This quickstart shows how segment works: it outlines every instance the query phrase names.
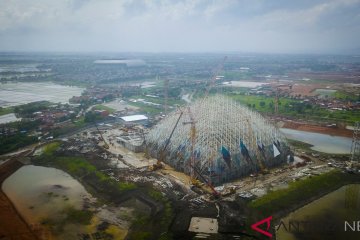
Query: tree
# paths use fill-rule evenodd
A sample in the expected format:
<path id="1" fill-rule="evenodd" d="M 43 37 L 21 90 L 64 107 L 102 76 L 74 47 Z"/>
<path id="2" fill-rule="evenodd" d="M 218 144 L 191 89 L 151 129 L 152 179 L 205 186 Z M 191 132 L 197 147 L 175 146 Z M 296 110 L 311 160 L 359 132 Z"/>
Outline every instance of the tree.
<path id="1" fill-rule="evenodd" d="M 260 106 L 263 107 L 265 106 L 265 102 L 264 101 L 260 101 Z"/>

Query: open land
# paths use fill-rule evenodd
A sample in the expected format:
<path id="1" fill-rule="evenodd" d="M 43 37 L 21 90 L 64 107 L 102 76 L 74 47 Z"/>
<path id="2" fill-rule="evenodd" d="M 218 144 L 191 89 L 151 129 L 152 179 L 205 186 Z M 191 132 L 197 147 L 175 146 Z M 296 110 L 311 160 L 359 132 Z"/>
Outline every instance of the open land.
<path id="1" fill-rule="evenodd" d="M 153 171 L 158 159 L 147 155 L 144 139 L 147 133 L 171 112 L 205 95 L 208 86 L 212 84 L 209 94 L 221 93 L 259 113 L 270 122 L 285 128 L 351 138 L 354 133 L 354 124 L 360 120 L 360 64 L 357 59 L 350 56 L 339 57 L 351 62 L 351 71 L 342 64 L 332 64 L 334 57 L 330 56 L 318 61 L 315 56 L 304 61 L 301 56 L 292 56 L 293 64 L 287 64 L 288 56 L 284 56 L 282 64 L 273 65 L 271 56 L 258 63 L 251 58 L 231 56 L 213 83 L 209 82 L 212 77 L 209 70 L 214 69 L 222 56 L 216 55 L 206 56 L 186 56 L 191 60 L 185 61 L 173 56 L 138 56 L 142 64 L 134 66 L 95 63 L 97 56 L 82 56 L 74 59 L 70 56 L 49 62 L 47 56 L 34 58 L 31 67 L 25 69 L 35 74 L 21 74 L 8 66 L 0 75 L 0 80 L 15 85 L 19 82 L 40 81 L 48 87 L 50 81 L 64 85 L 76 85 L 83 90 L 62 100 L 36 96 L 40 102 L 24 101 L 12 105 L 5 98 L 3 106 L 14 105 L 0 109 L 0 115 L 12 113 L 22 121 L 0 124 L 2 154 L 13 153 L 13 160 L 7 160 L 18 167 L 8 170 L 6 162 L 0 165 L 2 180 L 24 164 L 22 163 L 58 168 L 68 173 L 85 187 L 87 191 L 98 198 L 100 203 L 75 215 L 93 232 L 84 231 L 82 237 L 111 236 L 115 239 L 188 239 L 203 234 L 196 231 L 188 231 L 192 216 L 217 219 L 218 225 L 217 233 L 205 235 L 210 238 L 223 239 L 241 235 L 243 239 L 260 237 L 250 229 L 249 224 L 272 214 L 276 222 L 292 211 L 346 184 L 359 183 L 358 166 L 348 161 L 351 154 L 331 154 L 312 150 L 310 145 L 298 141 L 288 140 L 295 157 L 294 163 L 281 165 L 270 169 L 268 174 L 254 174 L 224 183 L 217 188 L 221 198 L 215 198 L 210 187 L 205 184 L 194 184 L 188 175 L 162 162 L 162 169 Z M 29 239 L 43 239 L 48 229 L 56 235 L 56 227 L 63 227 L 65 223 L 40 223 L 37 228 L 30 228 L 16 211 L 7 197 L 1 196 L 2 210 L 9 220 L 1 225 L 0 236 L 12 237 L 21 233 Z M 121 118 L 127 115 L 144 115 L 148 118 L 145 122 L 125 123 Z M 99 220 L 88 225 L 92 215 L 99 216 Z M 118 216 L 110 215 L 110 211 L 119 212 Z M 9 159 L 12 155 L 3 155 L 1 159 Z M 324 72 L 323 67 L 335 68 Z M 103 215 L 114 216 L 106 219 Z M 0 58 L 6 62 L 5 55 Z"/>

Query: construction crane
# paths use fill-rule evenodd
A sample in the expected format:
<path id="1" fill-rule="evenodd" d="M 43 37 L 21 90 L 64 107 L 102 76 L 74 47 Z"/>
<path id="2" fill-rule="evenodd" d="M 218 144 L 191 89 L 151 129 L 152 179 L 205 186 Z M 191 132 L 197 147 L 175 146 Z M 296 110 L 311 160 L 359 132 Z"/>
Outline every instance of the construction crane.
<path id="1" fill-rule="evenodd" d="M 166 115 L 168 112 L 168 91 L 169 79 L 165 79 L 164 82 L 164 114 Z"/>
<path id="2" fill-rule="evenodd" d="M 183 125 L 190 124 L 191 124 L 190 133 L 191 146 L 190 153 L 191 151 L 190 163 L 193 167 L 195 163 L 195 155 L 194 150 L 196 138 L 196 130 L 195 121 L 192 113 L 190 107 L 187 107 L 188 112 L 190 120 L 189 122 L 183 122 Z M 191 167 L 190 176 L 193 180 L 194 176 L 194 173 Z"/>
<path id="3" fill-rule="evenodd" d="M 95 122 L 95 126 L 100 136 L 102 141 L 104 142 L 104 146 L 102 146 L 106 149 L 109 149 L 109 145 L 108 145 L 103 136 L 96 123 Z"/>
<path id="4" fill-rule="evenodd" d="M 175 130 L 183 114 L 183 112 L 184 111 L 180 110 L 180 114 L 171 132 L 169 137 L 166 141 L 164 148 L 160 151 L 159 157 L 156 163 L 151 166 L 150 165 L 150 170 L 153 171 L 160 169 L 163 167 L 162 162 L 166 161 L 165 160 L 166 152 L 166 150 L 169 144 Z"/>
<path id="5" fill-rule="evenodd" d="M 223 68 L 224 64 L 227 59 L 227 56 L 225 56 L 222 61 L 217 67 L 216 69 L 215 67 L 214 73 L 211 79 L 209 84 L 206 89 L 204 97 L 206 98 L 208 95 L 211 89 L 215 84 L 216 79 L 218 75 Z"/>
<path id="6" fill-rule="evenodd" d="M 196 133 L 196 122 L 192 113 L 190 107 L 189 107 L 187 108 L 190 120 L 189 122 L 183 122 L 183 125 L 190 124 L 191 124 L 190 132 L 191 148 L 191 156 L 189 166 L 190 164 L 190 172 L 191 184 L 194 186 L 201 188 L 203 184 L 197 179 L 198 175 L 210 188 L 214 197 L 219 197 L 220 193 L 217 192 L 212 185 L 201 173 L 196 167 L 195 160 L 195 152 L 194 147 L 195 149 Z"/>
<path id="7" fill-rule="evenodd" d="M 196 167 L 195 165 L 190 164 L 190 166 L 194 171 L 207 185 L 210 188 L 213 195 L 213 196 L 217 198 L 221 196 L 221 194 L 215 190 L 215 189 L 211 183 L 204 177 Z M 195 186 L 200 187 L 198 186 L 194 184 Z"/>

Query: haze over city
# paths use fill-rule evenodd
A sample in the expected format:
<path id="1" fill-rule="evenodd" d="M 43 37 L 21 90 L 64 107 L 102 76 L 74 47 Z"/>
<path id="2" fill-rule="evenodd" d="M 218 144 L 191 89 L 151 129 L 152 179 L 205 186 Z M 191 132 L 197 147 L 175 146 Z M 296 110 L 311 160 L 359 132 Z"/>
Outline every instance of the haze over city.
<path id="1" fill-rule="evenodd" d="M 0 0 L 0 51 L 76 51 L 97 52 L 101 51 L 114 52 L 211 52 L 228 51 L 278 53 L 324 53 L 328 54 L 359 53 L 360 21 L 360 0 L 333 0 L 329 1 L 319 0 L 292 1 L 240 0 L 209 1 L 201 0 L 177 1 L 134 1 L 130 0 L 120 1 L 111 0 L 107 1 L 81 0 L 56 1 L 38 0 L 29 1 L 13 0 Z"/>
<path id="2" fill-rule="evenodd" d="M 66 0 L 0 0 L 0 239 L 117 240 L 258 239 L 297 240 L 320 239 L 360 239 L 360 40 L 360 0 Z"/>

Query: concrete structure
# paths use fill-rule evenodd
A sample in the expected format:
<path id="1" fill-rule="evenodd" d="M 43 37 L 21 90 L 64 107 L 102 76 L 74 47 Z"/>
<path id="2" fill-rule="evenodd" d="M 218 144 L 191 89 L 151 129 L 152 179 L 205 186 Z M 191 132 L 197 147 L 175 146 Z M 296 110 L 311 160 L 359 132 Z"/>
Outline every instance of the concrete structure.
<path id="1" fill-rule="evenodd" d="M 191 232 L 206 233 L 215 234 L 213 233 L 218 233 L 218 223 L 217 219 L 210 218 L 192 217 L 191 220 L 189 227 L 189 231 Z"/>
<path id="2" fill-rule="evenodd" d="M 128 116 L 124 116 L 119 118 L 124 122 L 125 126 L 126 125 L 143 124 L 146 124 L 148 121 L 148 117 L 144 115 L 130 115 Z"/>
<path id="3" fill-rule="evenodd" d="M 130 134 L 128 135 L 123 135 L 116 137 L 116 141 L 123 146 L 128 149 L 134 152 L 139 152 L 143 151 L 143 143 L 144 141 L 142 136 L 135 134 L 130 135 Z"/>
<path id="4" fill-rule="evenodd" d="M 205 177 L 207 181 L 211 182 L 216 185 L 249 174 L 284 163 L 290 151 L 285 139 L 278 129 L 272 125 L 258 113 L 251 110 L 246 107 L 241 105 L 229 98 L 221 95 L 218 95 L 195 101 L 187 108 L 171 113 L 150 131 L 146 138 L 147 146 L 151 155 L 155 157 L 160 157 L 160 153 L 168 140 L 171 132 L 179 118 L 181 110 L 183 113 L 170 141 L 170 143 L 165 154 L 165 161 L 176 169 L 184 172 L 188 174 L 193 174 L 198 178 L 203 181 L 199 174 Z M 194 133 L 194 125 L 195 124 L 196 132 Z"/>

